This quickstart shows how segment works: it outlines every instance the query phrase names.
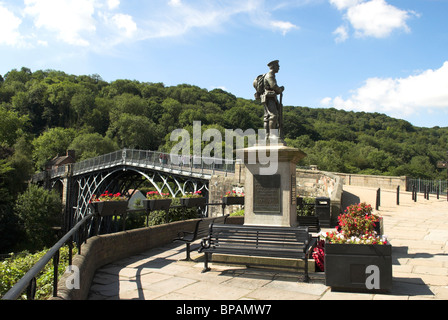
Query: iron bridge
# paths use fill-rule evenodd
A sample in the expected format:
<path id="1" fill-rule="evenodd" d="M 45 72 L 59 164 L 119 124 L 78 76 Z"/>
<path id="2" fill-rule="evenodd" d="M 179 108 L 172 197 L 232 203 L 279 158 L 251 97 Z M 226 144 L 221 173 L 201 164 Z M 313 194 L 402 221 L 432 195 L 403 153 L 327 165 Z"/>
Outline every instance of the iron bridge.
<path id="1" fill-rule="evenodd" d="M 65 228 L 69 229 L 90 213 L 89 203 L 93 195 L 99 195 L 107 191 L 114 193 L 118 192 L 130 199 L 141 186 L 148 183 L 158 191 L 169 192 L 172 197 L 180 197 L 190 192 L 199 191 L 208 198 L 209 188 L 209 181 L 213 175 L 233 175 L 235 171 L 235 161 L 222 159 L 183 157 L 177 155 L 147 150 L 124 149 L 104 155 L 36 174 L 33 178 L 33 183 L 46 183 L 47 187 L 59 190 L 62 195 L 62 200 L 65 207 Z"/>

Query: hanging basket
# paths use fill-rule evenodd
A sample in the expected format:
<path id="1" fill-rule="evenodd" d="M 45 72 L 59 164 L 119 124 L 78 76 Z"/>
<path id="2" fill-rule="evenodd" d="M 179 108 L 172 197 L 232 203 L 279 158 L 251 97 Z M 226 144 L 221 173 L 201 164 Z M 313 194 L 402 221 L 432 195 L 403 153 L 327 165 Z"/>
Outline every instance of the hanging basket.
<path id="1" fill-rule="evenodd" d="M 122 200 L 124 201 L 102 201 L 92 202 L 91 204 L 94 210 L 99 216 L 103 217 L 108 216 L 121 215 L 126 213 L 128 206 L 128 201 Z"/>
<path id="2" fill-rule="evenodd" d="M 205 197 L 201 197 L 197 198 L 197 197 L 195 198 L 180 198 L 180 204 L 185 207 L 191 208 L 192 207 L 201 207 L 205 206 L 206 202 L 206 198 Z"/>
<path id="3" fill-rule="evenodd" d="M 170 206 L 172 202 L 172 199 L 145 199 L 147 200 L 143 200 L 143 202 L 145 210 L 153 211 L 160 210 L 169 210 Z"/>
<path id="4" fill-rule="evenodd" d="M 244 205 L 244 197 L 223 197 L 222 200 L 223 204 L 228 205 Z"/>

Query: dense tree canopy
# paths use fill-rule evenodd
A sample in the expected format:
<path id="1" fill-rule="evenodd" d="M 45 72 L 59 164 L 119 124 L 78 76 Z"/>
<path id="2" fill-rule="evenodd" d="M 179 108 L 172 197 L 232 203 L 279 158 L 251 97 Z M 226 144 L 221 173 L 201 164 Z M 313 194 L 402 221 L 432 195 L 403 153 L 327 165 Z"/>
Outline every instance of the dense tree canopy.
<path id="1" fill-rule="evenodd" d="M 204 127 L 213 126 L 223 129 L 262 129 L 263 107 L 256 101 L 239 98 L 221 89 L 207 90 L 193 85 L 183 84 L 167 87 L 162 83 L 143 83 L 138 81 L 122 79 L 107 83 L 98 75 L 71 75 L 56 70 L 40 70 L 33 72 L 25 67 L 20 70 L 12 70 L 2 77 L 0 83 L 0 143 L 6 147 L 13 148 L 19 137 L 26 136 L 31 143 L 35 171 L 42 169 L 46 162 L 58 154 L 63 154 L 69 147 L 75 149 L 79 160 L 125 147 L 158 150 L 167 150 L 171 143 L 168 138 L 173 129 L 190 128 L 194 121 L 200 121 Z M 323 109 L 294 106 L 284 106 L 284 122 L 285 136 L 288 144 L 304 150 L 308 155 L 300 165 L 317 165 L 321 170 L 384 175 L 406 175 L 414 177 L 437 179 L 446 177 L 436 167 L 437 160 L 445 160 L 448 140 L 448 128 L 418 128 L 403 120 L 395 119 L 379 113 L 349 112 L 333 109 Z"/>
<path id="2" fill-rule="evenodd" d="M 26 190 L 26 183 L 32 173 L 44 169 L 47 162 L 56 156 L 65 154 L 67 150 L 75 150 L 78 161 L 124 148 L 133 148 L 169 151 L 178 142 L 169 140 L 174 129 L 184 129 L 192 135 L 194 121 L 201 121 L 203 131 L 212 127 L 222 134 L 223 156 L 225 144 L 225 129 L 261 129 L 263 125 L 263 106 L 257 101 L 239 98 L 221 89 L 206 90 L 193 85 L 184 84 L 168 87 L 161 83 L 148 83 L 123 79 L 107 83 L 98 75 L 71 75 L 55 70 L 40 70 L 33 72 L 26 67 L 0 75 L 0 242 L 6 244 L 11 243 L 12 227 L 23 213 L 14 215 L 13 208 L 18 196 Z M 283 111 L 284 117 L 284 131 L 287 144 L 302 150 L 308 154 L 298 165 L 317 165 L 320 170 L 350 173 L 405 176 L 429 179 L 446 179 L 446 172 L 436 168 L 437 161 L 446 159 L 448 147 L 448 127 L 421 128 L 413 126 L 408 122 L 377 113 L 353 112 L 295 106 L 285 106 Z M 211 147 L 203 140 L 202 148 Z M 209 154 L 213 155 L 217 150 L 213 149 Z M 8 233 L 2 232 L 7 227 Z"/>

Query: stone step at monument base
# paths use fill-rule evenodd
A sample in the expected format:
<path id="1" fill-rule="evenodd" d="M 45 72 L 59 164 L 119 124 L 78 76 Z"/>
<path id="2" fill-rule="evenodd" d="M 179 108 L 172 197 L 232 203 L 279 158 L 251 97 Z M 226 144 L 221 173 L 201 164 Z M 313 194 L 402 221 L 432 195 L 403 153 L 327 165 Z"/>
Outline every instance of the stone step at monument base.
<path id="1" fill-rule="evenodd" d="M 248 265 L 249 267 L 290 272 L 295 272 L 300 273 L 304 272 L 305 260 L 303 259 L 275 258 L 270 257 L 248 256 L 244 256 L 224 254 L 213 254 L 211 264 L 224 265 Z M 311 273 L 315 272 L 315 262 L 313 258 L 308 258 L 308 272 Z M 199 255 L 195 257 L 195 261 L 203 261 L 203 255 Z"/>

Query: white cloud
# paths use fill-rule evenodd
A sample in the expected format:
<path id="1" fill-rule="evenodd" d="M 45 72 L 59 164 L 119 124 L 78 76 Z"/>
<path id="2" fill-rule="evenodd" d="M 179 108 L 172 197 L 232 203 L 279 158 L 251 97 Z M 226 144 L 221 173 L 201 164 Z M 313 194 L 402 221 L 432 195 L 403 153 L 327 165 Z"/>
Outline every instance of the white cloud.
<path id="1" fill-rule="evenodd" d="M 363 0 L 329 0 L 330 3 L 335 6 L 338 10 L 342 10 L 347 9 L 356 5 Z"/>
<path id="2" fill-rule="evenodd" d="M 133 35 L 137 30 L 138 29 L 136 24 L 133 19 L 132 16 L 124 14 L 117 14 L 112 17 L 112 21 L 114 25 L 115 25 L 117 29 L 124 31 L 125 36 L 129 38 L 133 36 Z"/>
<path id="3" fill-rule="evenodd" d="M 285 35 L 298 27 L 292 22 L 280 19 L 275 19 L 276 10 L 285 10 L 289 7 L 309 3 L 310 0 L 283 1 L 274 8 L 265 0 L 250 0 L 246 1 L 234 0 L 217 1 L 201 0 L 192 1 L 174 0 L 161 0 L 139 5 L 137 11 L 126 12 L 120 10 L 121 0 L 25 0 L 20 4 L 15 5 L 17 12 L 21 12 L 21 16 L 16 16 L 5 8 L 0 0 L 1 15 L 0 20 L 0 44 L 15 45 L 27 43 L 28 47 L 35 45 L 52 46 L 56 41 L 97 51 L 104 51 L 130 39 L 136 41 L 154 38 L 182 36 L 193 32 L 202 31 L 213 32 L 225 30 L 229 23 L 234 24 L 238 21 Z"/>
<path id="4" fill-rule="evenodd" d="M 95 20 L 92 18 L 95 11 L 95 1 L 89 0 L 25 0 L 25 14 L 34 18 L 34 23 L 37 28 L 42 28 L 57 34 L 57 38 L 71 45 L 84 46 L 90 45 L 88 41 L 82 34 L 86 33 L 89 34 L 95 32 L 96 28 Z"/>
<path id="5" fill-rule="evenodd" d="M 171 6 L 176 7 L 181 5 L 181 0 L 170 0 L 168 4 Z"/>
<path id="6" fill-rule="evenodd" d="M 336 42 L 344 42 L 348 37 L 348 32 L 346 27 L 345 26 L 341 26 L 339 27 L 332 33 L 336 35 Z"/>
<path id="7" fill-rule="evenodd" d="M 408 19 L 417 14 L 411 11 L 403 10 L 389 4 L 384 0 L 371 0 L 367 1 L 363 0 L 329 0 L 331 4 L 337 8 L 338 10 L 345 11 L 344 18 L 352 26 L 355 31 L 355 36 L 360 37 L 368 37 L 383 38 L 389 36 L 394 30 L 402 30 L 406 32 L 410 30 L 406 22 Z M 348 38 L 348 33 L 345 37 L 340 34 L 343 26 L 336 29 L 334 33 L 337 35 L 336 41 L 339 42 Z"/>
<path id="8" fill-rule="evenodd" d="M 107 0 L 107 4 L 109 9 L 112 10 L 113 10 L 119 7 L 120 3 L 120 0 Z"/>
<path id="9" fill-rule="evenodd" d="M 298 27 L 292 23 L 272 18 L 272 13 L 265 8 L 265 0 L 255 0 L 243 1 L 237 0 L 215 1 L 203 0 L 193 1 L 169 0 L 166 6 L 153 8 L 152 12 L 148 12 L 147 18 L 145 23 L 148 29 L 144 38 L 159 37 L 180 36 L 198 29 L 210 31 L 221 30 L 231 21 L 235 23 L 235 18 L 240 17 L 244 17 L 244 22 L 249 22 L 260 28 L 269 29 L 273 31 L 278 31 L 285 34 Z"/>
<path id="10" fill-rule="evenodd" d="M 271 21 L 270 24 L 274 29 L 277 29 L 281 31 L 284 36 L 287 32 L 288 32 L 294 29 L 295 29 L 299 28 L 295 25 L 289 22 L 285 21 Z"/>
<path id="11" fill-rule="evenodd" d="M 21 36 L 18 29 L 22 22 L 22 20 L 14 15 L 14 14 L 6 8 L 5 9 L 0 2 L 0 45 L 4 45 L 15 46 L 20 45 L 21 41 Z"/>
<path id="12" fill-rule="evenodd" d="M 382 112 L 390 114 L 394 116 L 417 114 L 429 108 L 448 110 L 448 60 L 440 68 L 435 70 L 430 69 L 405 78 L 368 78 L 363 86 L 355 90 L 353 94 L 347 100 L 339 96 L 334 98 L 327 97 L 321 100 L 321 105 L 327 107 L 331 106 L 339 109 L 372 112 Z"/>

